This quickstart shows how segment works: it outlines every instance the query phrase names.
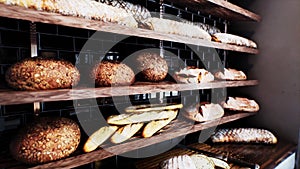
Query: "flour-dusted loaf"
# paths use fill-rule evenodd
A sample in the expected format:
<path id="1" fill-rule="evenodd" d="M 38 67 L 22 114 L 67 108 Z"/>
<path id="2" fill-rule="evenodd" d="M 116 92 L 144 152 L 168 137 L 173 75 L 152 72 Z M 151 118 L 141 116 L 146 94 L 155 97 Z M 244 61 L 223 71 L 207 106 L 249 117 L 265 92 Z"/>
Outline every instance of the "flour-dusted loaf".
<path id="1" fill-rule="evenodd" d="M 211 41 L 211 36 L 204 30 L 199 27 L 192 24 L 175 21 L 173 20 L 156 18 L 154 17 L 150 17 L 152 18 L 148 18 L 145 22 L 151 25 L 151 29 L 158 32 L 170 34 L 175 34 L 189 37 L 202 39 L 206 40 Z"/>
<path id="2" fill-rule="evenodd" d="M 17 134 L 15 139 L 12 140 L 10 146 L 10 151 L 13 157 L 18 160 L 25 163 L 30 164 L 35 164 L 44 163 L 60 159 L 68 156 L 76 150 L 79 144 L 80 140 L 80 129 L 76 122 L 70 119 L 59 117 L 40 117 L 20 130 Z"/>
<path id="3" fill-rule="evenodd" d="M 247 77 L 243 71 L 235 70 L 237 69 L 227 68 L 229 69 L 225 68 L 224 67 L 224 71 L 219 71 L 214 74 L 217 79 L 226 80 L 246 80 L 247 78 Z"/>
<path id="4" fill-rule="evenodd" d="M 275 144 L 277 143 L 277 139 L 274 135 L 274 134 L 269 131 L 264 129 L 250 128 L 233 128 L 231 129 L 221 129 L 217 131 L 211 136 L 211 140 L 216 143 L 223 142 L 229 142 L 248 143 L 260 143 L 271 144 Z"/>
<path id="5" fill-rule="evenodd" d="M 185 112 L 182 114 L 187 118 L 193 120 L 197 122 L 203 122 L 213 120 L 220 118 L 224 115 L 224 109 L 218 104 L 202 102 L 201 103 L 193 104 L 185 108 Z"/>
<path id="6" fill-rule="evenodd" d="M 91 71 L 91 76 L 94 81 L 96 86 L 114 86 L 131 85 L 135 80 L 135 75 L 132 69 L 125 64 L 116 62 L 102 61 L 94 66 L 92 72 Z"/>
<path id="7" fill-rule="evenodd" d="M 215 165 L 213 161 L 206 156 L 201 154 L 194 154 L 190 156 L 196 167 L 196 169 L 214 169 L 215 167 Z"/>
<path id="8" fill-rule="evenodd" d="M 183 69 L 182 69 L 174 74 L 173 77 L 178 83 L 205 83 L 214 81 L 214 77 L 211 73 L 204 69 L 195 68 L 187 67 Z"/>
<path id="9" fill-rule="evenodd" d="M 190 156 L 186 155 L 181 155 L 179 156 L 175 156 L 164 161 L 160 164 L 160 169 L 197 169 L 196 166 Z"/>
<path id="10" fill-rule="evenodd" d="M 27 58 L 20 61 L 14 64 L 7 70 L 5 75 L 5 79 L 8 85 L 9 86 L 17 90 L 40 90 L 53 89 L 70 88 L 73 86 L 77 85 L 80 79 L 80 74 L 77 68 L 71 63 L 69 61 L 61 60 L 54 58 L 32 57 L 34 58 Z"/>
<path id="11" fill-rule="evenodd" d="M 142 52 L 138 54 L 135 61 L 136 70 L 141 76 L 141 78 L 146 80 L 155 82 L 164 80 L 166 78 L 168 71 L 168 66 L 166 60 L 161 57 L 158 53 L 154 52 Z"/>
<path id="12" fill-rule="evenodd" d="M 259 110 L 259 106 L 257 102 L 255 100 L 251 100 L 247 98 L 239 97 L 229 97 L 227 101 L 222 103 L 222 106 L 227 109 L 235 111 L 242 111 L 253 112 L 257 112 Z"/>
<path id="13" fill-rule="evenodd" d="M 223 43 L 236 45 L 249 47 L 253 48 L 257 48 L 257 44 L 253 41 L 246 38 L 231 34 L 225 33 L 216 33 L 212 35 L 212 40 L 214 41 Z"/>

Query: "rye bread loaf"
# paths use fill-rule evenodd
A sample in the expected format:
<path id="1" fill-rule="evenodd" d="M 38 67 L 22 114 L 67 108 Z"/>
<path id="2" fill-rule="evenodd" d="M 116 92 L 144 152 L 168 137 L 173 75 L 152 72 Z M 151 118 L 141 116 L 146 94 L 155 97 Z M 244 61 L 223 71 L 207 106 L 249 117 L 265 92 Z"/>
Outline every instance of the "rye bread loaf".
<path id="1" fill-rule="evenodd" d="M 14 64 L 6 71 L 5 78 L 8 85 L 9 86 L 17 90 L 44 90 L 49 89 L 70 88 L 73 86 L 77 85 L 80 79 L 80 74 L 77 68 L 71 63 L 69 61 L 61 60 L 54 58 L 50 58 L 34 57 L 32 58 L 27 58 Z"/>
<path id="2" fill-rule="evenodd" d="M 95 81 L 95 85 L 98 86 L 115 86 L 130 85 L 134 83 L 135 79 L 135 75 L 132 69 L 125 64 L 117 62 L 116 62 L 102 61 L 104 62 L 100 62 L 94 66 L 92 71 L 91 74 L 91 78 Z"/>
<path id="3" fill-rule="evenodd" d="M 18 160 L 25 163 L 30 164 L 35 164 L 44 163 L 60 159 L 68 156 L 75 151 L 79 144 L 80 140 L 80 129 L 78 125 L 73 120 L 65 118 L 59 117 L 40 117 L 20 130 L 10 144 L 10 151 L 13 157 Z"/>
<path id="4" fill-rule="evenodd" d="M 148 81 L 153 81 L 155 82 L 163 80 L 166 78 L 168 71 L 168 66 L 166 60 L 161 57 L 158 53 L 152 52 L 143 52 L 139 54 L 136 59 L 136 63 L 137 71 L 140 73 L 141 77 L 142 78 Z"/>

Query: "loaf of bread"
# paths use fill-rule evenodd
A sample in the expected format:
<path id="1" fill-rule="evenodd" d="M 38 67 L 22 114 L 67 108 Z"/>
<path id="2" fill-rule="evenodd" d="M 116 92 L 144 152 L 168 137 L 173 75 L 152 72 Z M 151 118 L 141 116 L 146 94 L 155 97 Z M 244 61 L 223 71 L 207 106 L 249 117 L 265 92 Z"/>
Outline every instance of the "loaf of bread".
<path id="1" fill-rule="evenodd" d="M 178 156 L 175 156 L 164 161 L 160 164 L 160 168 L 163 169 L 197 169 L 196 166 L 190 156 L 186 155 L 182 155 Z"/>
<path id="2" fill-rule="evenodd" d="M 25 163 L 30 164 L 35 164 L 44 163 L 63 158 L 68 156 L 75 151 L 79 144 L 80 140 L 80 129 L 78 125 L 73 121 L 69 119 L 60 117 L 41 117 L 36 120 L 32 123 L 23 128 L 17 133 L 16 138 L 11 141 L 10 147 L 10 151 L 13 157 L 18 160 Z"/>
<path id="3" fill-rule="evenodd" d="M 113 86 L 130 85 L 134 83 L 135 79 L 135 75 L 131 68 L 124 64 L 115 62 L 104 61 L 95 65 L 91 73 L 91 76 L 94 81 L 96 86 Z"/>
<path id="4" fill-rule="evenodd" d="M 144 123 L 135 123 L 126 125 L 125 126 L 118 129 L 111 138 L 111 142 L 114 143 L 120 143 L 125 141 L 129 139 L 135 134 L 143 127 Z"/>
<path id="5" fill-rule="evenodd" d="M 168 71 L 168 66 L 166 60 L 161 57 L 158 53 L 152 52 L 140 52 L 136 58 L 136 62 L 137 72 L 141 74 L 142 78 L 148 81 L 152 81 L 156 82 L 159 81 L 164 80 L 167 75 Z"/>
<path id="6" fill-rule="evenodd" d="M 247 77 L 244 72 L 229 68 L 228 69 L 224 68 L 224 73 L 223 71 L 219 71 L 215 73 L 215 77 L 218 79 L 227 80 L 246 80 L 247 78 Z"/>
<path id="7" fill-rule="evenodd" d="M 212 35 L 212 40 L 214 41 L 223 43 L 236 45 L 249 47 L 253 48 L 257 48 L 257 44 L 253 41 L 246 38 L 235 35 L 230 34 L 226 33 L 216 33 Z"/>
<path id="8" fill-rule="evenodd" d="M 14 5 L 40 10 L 51 12 L 59 13 L 63 15 L 80 17 L 88 19 L 100 20 L 106 22 L 111 22 L 120 24 L 135 28 L 139 27 L 138 26 L 138 22 L 134 18 L 140 18 L 150 16 L 144 8 L 140 9 L 131 3 L 125 2 L 122 4 L 120 4 L 120 1 L 105 1 L 106 3 L 98 2 L 91 0 L 77 0 L 73 1 L 65 0 L 30 0 L 32 1 L 26 0 L 1 0 L 0 2 L 10 5 Z M 135 9 L 135 11 L 131 11 L 131 9 Z"/>
<path id="9" fill-rule="evenodd" d="M 55 59 L 56 58 L 49 58 L 35 57 L 33 58 L 28 58 L 16 63 L 9 68 L 6 72 L 5 77 L 7 84 L 11 87 L 18 90 L 42 90 L 51 89 L 70 88 L 78 83 L 80 79 L 80 74 L 77 68 L 71 63 L 67 61 Z"/>
<path id="10" fill-rule="evenodd" d="M 242 111 L 253 112 L 257 112 L 259 109 L 259 105 L 254 100 L 246 99 L 248 98 L 236 97 L 229 97 L 227 101 L 222 103 L 222 106 L 227 109 L 235 111 Z"/>
<path id="11" fill-rule="evenodd" d="M 204 69 L 194 68 L 188 67 L 181 70 L 177 72 L 176 71 L 173 77 L 177 82 L 182 83 L 205 83 L 209 82 L 214 81 L 214 77 L 211 73 Z"/>
<path id="12" fill-rule="evenodd" d="M 151 17 L 152 18 L 148 18 L 145 22 L 149 24 L 150 25 L 152 30 L 163 33 L 171 34 L 175 34 L 189 37 L 202 39 L 206 40 L 211 41 L 211 36 L 204 30 L 199 27 L 192 24 L 180 22 L 172 20 L 167 19 L 163 19 Z"/>
<path id="13" fill-rule="evenodd" d="M 137 113 L 151 111 L 159 111 L 170 110 L 174 110 L 179 109 L 183 107 L 183 104 L 165 103 L 167 104 L 148 104 L 138 105 L 130 106 L 126 108 L 125 107 L 125 112 L 130 113 Z"/>
<path id="14" fill-rule="evenodd" d="M 224 109 L 218 104 L 202 102 L 200 103 L 199 103 L 188 106 L 183 114 L 186 118 L 193 120 L 197 122 L 203 122 L 212 120 L 220 118 L 224 115 Z"/>
<path id="15" fill-rule="evenodd" d="M 223 142 L 229 142 L 248 143 L 260 143 L 271 144 L 275 144 L 277 143 L 277 139 L 274 135 L 274 134 L 269 131 L 264 129 L 250 128 L 234 128 L 232 129 L 221 129 L 215 132 L 211 137 L 212 141 L 216 143 Z"/>

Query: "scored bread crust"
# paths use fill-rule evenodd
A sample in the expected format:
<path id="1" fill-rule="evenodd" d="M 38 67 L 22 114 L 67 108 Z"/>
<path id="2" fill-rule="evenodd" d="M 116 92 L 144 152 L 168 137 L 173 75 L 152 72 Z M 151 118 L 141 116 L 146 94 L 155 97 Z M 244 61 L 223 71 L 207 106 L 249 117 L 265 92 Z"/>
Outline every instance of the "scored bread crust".
<path id="1" fill-rule="evenodd" d="M 186 155 L 181 155 L 179 156 L 175 156 L 166 160 L 162 161 L 160 165 L 160 169 L 197 169 L 195 165 L 190 156 Z"/>
<path id="2" fill-rule="evenodd" d="M 130 106 L 126 108 L 125 107 L 125 112 L 130 113 L 146 112 L 149 111 L 159 111 L 168 110 L 179 109 L 183 107 L 183 104 L 178 104 L 169 103 L 165 104 L 146 104 L 142 105 Z"/>
<path id="3" fill-rule="evenodd" d="M 144 123 L 136 123 L 134 124 L 129 124 L 125 126 L 118 129 L 111 138 L 111 142 L 114 143 L 120 143 L 125 141 L 129 139 L 135 134 L 143 127 Z"/>
<path id="4" fill-rule="evenodd" d="M 247 77 L 243 71 L 239 71 L 235 69 L 227 68 L 229 69 L 224 68 L 224 72 L 220 71 L 215 73 L 215 77 L 218 79 L 227 80 L 246 80 L 247 78 Z"/>
<path id="5" fill-rule="evenodd" d="M 227 101 L 228 102 L 223 102 L 222 105 L 224 108 L 235 111 L 240 111 L 255 112 L 259 111 L 259 107 L 258 102 L 257 104 L 254 100 L 246 99 L 248 98 L 236 97 L 229 97 Z"/>
<path id="6" fill-rule="evenodd" d="M 20 61 L 14 64 L 6 71 L 5 78 L 6 81 L 9 86 L 17 90 L 42 90 L 55 89 L 70 88 L 77 85 L 80 79 L 80 75 L 79 71 L 73 64 L 68 61 L 62 60 L 55 58 L 32 57 L 34 58 L 27 58 Z"/>
<path id="7" fill-rule="evenodd" d="M 220 118 L 224 116 L 224 109 L 218 104 L 202 102 L 200 103 L 194 104 L 186 108 L 184 113 L 183 115 L 187 118 L 193 120 L 197 122 L 203 122 L 213 120 Z"/>
<path id="8" fill-rule="evenodd" d="M 248 143 L 260 143 L 271 144 L 275 144 L 277 143 L 277 139 L 274 134 L 269 131 L 264 129 L 250 128 L 234 128 L 230 129 L 221 129 L 216 132 L 211 136 L 211 140 L 216 143 L 219 142 L 229 142 Z"/>
<path id="9" fill-rule="evenodd" d="M 241 46 L 245 46 L 253 48 L 257 48 L 257 44 L 253 41 L 246 38 L 231 34 L 225 33 L 216 33 L 212 35 L 212 40 L 218 42 L 224 43 L 237 45 Z"/>
<path id="10" fill-rule="evenodd" d="M 166 119 L 171 118 L 175 111 L 177 114 L 178 110 L 168 110 L 166 111 L 154 111 L 138 113 L 132 113 L 116 115 L 109 116 L 106 121 L 110 124 L 117 125 L 125 125 L 135 123 L 147 122 L 155 120 Z"/>
<path id="11" fill-rule="evenodd" d="M 85 143 L 83 147 L 83 151 L 86 152 L 90 152 L 94 150 L 109 138 L 118 128 L 117 126 L 104 126 L 99 129 L 92 134 Z"/>

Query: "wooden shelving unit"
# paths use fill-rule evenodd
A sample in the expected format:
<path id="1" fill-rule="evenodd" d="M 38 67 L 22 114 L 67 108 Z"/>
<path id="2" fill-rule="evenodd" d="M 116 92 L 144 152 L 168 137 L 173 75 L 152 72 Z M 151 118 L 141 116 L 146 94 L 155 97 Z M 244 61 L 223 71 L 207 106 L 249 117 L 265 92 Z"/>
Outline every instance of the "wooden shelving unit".
<path id="1" fill-rule="evenodd" d="M 89 153 L 74 152 L 78 154 L 64 159 L 36 166 L 24 166 L 23 168 L 39 169 L 46 168 L 71 168 L 76 167 L 96 161 L 97 161 L 119 154 L 125 153 L 165 141 L 182 136 L 192 133 L 215 126 L 234 121 L 243 118 L 251 116 L 257 113 L 234 113 L 236 114 L 227 113 L 223 118 L 214 120 L 202 123 L 195 123 L 193 126 L 193 123 L 182 120 L 175 120 L 168 126 L 166 130 L 161 133 L 156 135 L 149 138 L 134 138 L 124 143 L 111 146 L 104 147 L 104 149 L 99 149 Z M 3 159 L 3 162 L 0 167 L 4 168 L 8 168 L 13 165 L 15 165 L 15 161 L 9 157 L 5 157 L 8 159 Z M 19 164 L 21 169 L 23 167 Z"/>
<path id="2" fill-rule="evenodd" d="M 41 91 L 13 91 L 9 89 L 3 90 L 5 89 L 0 90 L 0 105 L 5 105 L 20 104 L 36 102 L 45 102 L 56 101 L 71 100 L 84 99 L 104 97 L 121 96 L 150 93 L 172 91 L 180 91 L 193 90 L 206 89 L 221 88 L 232 87 L 251 86 L 259 84 L 257 80 L 248 80 L 246 81 L 218 81 L 209 83 L 197 84 L 177 84 L 168 82 L 156 83 L 138 83 L 132 86 L 109 87 L 91 88 L 79 88 L 81 87 L 70 89 L 61 89 Z"/>
<path id="3" fill-rule="evenodd" d="M 207 47 L 227 50 L 247 53 L 254 54 L 258 54 L 258 49 L 241 46 L 227 44 L 209 41 L 201 39 L 187 37 L 178 35 L 161 33 L 150 30 L 137 28 L 137 29 L 124 26 L 112 23 L 105 22 L 92 20 L 70 16 L 64 16 L 60 14 L 41 11 L 34 10 L 21 7 L 17 6 L 9 6 L 4 4 L 0 4 L 0 16 L 5 17 L 24 20 L 43 23 L 53 24 L 72 27 L 86 29 L 94 30 L 125 35 L 132 36 L 154 39 L 169 41 L 194 45 Z"/>
<path id="4" fill-rule="evenodd" d="M 72 100 L 94 98 L 131 95 L 171 91 L 181 91 L 207 89 L 248 86 L 258 85 L 258 80 L 248 80 L 246 81 L 218 81 L 202 84 L 189 84 L 159 83 L 138 83 L 132 86 L 110 87 L 95 88 L 85 87 L 76 87 L 72 89 L 65 89 L 42 91 L 15 91 L 5 88 L 0 88 L 0 105 L 9 105 L 31 103 Z M 145 29 L 139 29 L 123 26 L 113 23 L 92 20 L 70 16 L 64 16 L 60 14 L 34 10 L 16 6 L 9 6 L 4 4 L 0 4 L 0 17 L 4 17 L 23 20 L 34 22 L 59 25 L 77 28 L 86 29 L 139 37 L 175 42 L 213 48 L 253 54 L 258 54 L 259 50 L 242 46 L 231 45 L 199 39 L 186 37 L 172 34 L 165 34 Z M 79 166 L 110 157 L 116 155 L 135 150 L 155 144 L 222 124 L 227 123 L 257 114 L 240 112 L 238 113 L 228 113 L 223 117 L 219 119 L 203 123 L 188 123 L 179 119 L 173 121 L 169 126 L 170 128 L 152 137 L 143 139 L 133 138 L 125 143 L 109 146 L 104 149 L 98 149 L 89 153 L 83 153 L 81 147 L 71 156 L 61 160 L 35 166 L 27 166 L 14 160 L 8 156 L 0 157 L 0 168 L 70 168 Z M 167 0 L 175 4 L 187 6 L 194 10 L 198 10 L 205 13 L 230 20 L 235 20 L 260 21 L 261 19 L 258 15 L 223 0 L 189 0 L 185 1 L 175 0 Z M 172 130 L 172 126 L 176 126 L 176 130 Z"/>
<path id="5" fill-rule="evenodd" d="M 178 0 L 167 0 L 168 2 L 172 2 L 181 6 L 186 7 L 186 6 L 191 9 L 197 11 L 198 11 L 228 20 L 233 21 L 254 21 L 258 22 L 261 21 L 261 17 L 258 15 L 252 12 L 242 8 L 227 1 L 223 0 L 184 0 L 186 1 Z"/>

